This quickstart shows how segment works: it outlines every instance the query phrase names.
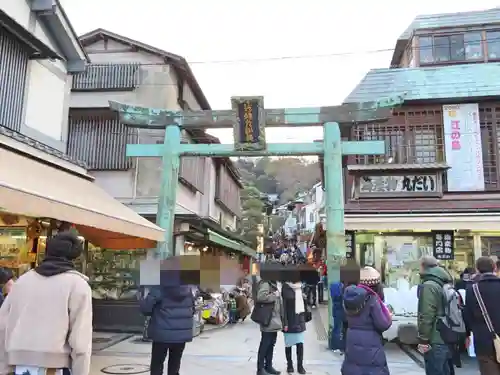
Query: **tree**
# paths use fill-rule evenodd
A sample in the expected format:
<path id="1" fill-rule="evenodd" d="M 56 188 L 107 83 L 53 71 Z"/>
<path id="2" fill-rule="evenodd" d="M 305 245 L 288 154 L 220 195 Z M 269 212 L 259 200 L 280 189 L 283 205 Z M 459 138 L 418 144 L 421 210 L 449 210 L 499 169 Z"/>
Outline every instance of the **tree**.
<path id="1" fill-rule="evenodd" d="M 258 225 L 263 223 L 264 216 L 263 215 L 264 204 L 260 198 L 260 192 L 254 185 L 245 185 L 245 186 L 241 193 L 242 219 L 242 230 L 244 238 L 248 241 L 252 243 L 253 247 L 257 248 Z"/>

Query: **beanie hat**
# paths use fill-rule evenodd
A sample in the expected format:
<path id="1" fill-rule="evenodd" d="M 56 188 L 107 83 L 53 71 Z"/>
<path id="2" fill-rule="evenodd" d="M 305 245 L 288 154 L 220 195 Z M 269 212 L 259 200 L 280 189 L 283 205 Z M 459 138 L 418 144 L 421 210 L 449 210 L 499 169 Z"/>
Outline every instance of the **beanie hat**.
<path id="1" fill-rule="evenodd" d="M 380 283 L 381 281 L 380 273 L 374 268 L 369 266 L 366 266 L 360 270 L 360 283 L 367 286 L 374 286 Z"/>
<path id="2" fill-rule="evenodd" d="M 61 258 L 69 260 L 73 260 L 79 257 L 83 251 L 83 246 L 82 242 L 74 232 L 70 231 L 65 231 L 57 234 L 51 238 L 47 241 L 46 250 L 46 255 L 52 257 Z"/>

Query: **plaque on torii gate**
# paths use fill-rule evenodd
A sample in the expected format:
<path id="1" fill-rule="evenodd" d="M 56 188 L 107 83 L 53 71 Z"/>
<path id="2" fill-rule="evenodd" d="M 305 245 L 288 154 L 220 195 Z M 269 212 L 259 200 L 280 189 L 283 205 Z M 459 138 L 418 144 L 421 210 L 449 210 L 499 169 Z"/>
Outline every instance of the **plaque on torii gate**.
<path id="1" fill-rule="evenodd" d="M 268 109 L 264 108 L 263 97 L 232 97 L 232 110 L 183 111 L 149 108 L 115 102 L 110 102 L 110 107 L 119 113 L 119 118 L 122 123 L 131 127 L 151 129 L 165 129 L 164 144 L 127 144 L 127 157 L 162 157 L 162 175 L 157 217 L 157 224 L 165 230 L 165 240 L 157 245 L 156 254 L 161 260 L 172 256 L 174 247 L 173 235 L 180 156 L 206 156 L 219 157 L 246 156 L 250 157 L 265 156 L 285 156 L 324 155 L 324 177 L 326 202 L 325 206 L 327 237 L 327 262 L 330 281 L 338 281 L 340 277 L 340 265 L 345 259 L 344 214 L 344 197 L 342 159 L 342 155 L 385 155 L 385 141 L 342 141 L 339 124 L 353 124 L 387 120 L 391 114 L 392 108 L 402 105 L 404 100 L 403 95 L 374 102 L 354 103 L 328 107 Z M 265 133 L 266 127 L 307 127 L 309 126 L 323 126 L 323 141 L 307 143 L 267 143 Z M 181 144 L 181 129 L 214 129 L 217 128 L 233 128 L 234 144 Z"/>

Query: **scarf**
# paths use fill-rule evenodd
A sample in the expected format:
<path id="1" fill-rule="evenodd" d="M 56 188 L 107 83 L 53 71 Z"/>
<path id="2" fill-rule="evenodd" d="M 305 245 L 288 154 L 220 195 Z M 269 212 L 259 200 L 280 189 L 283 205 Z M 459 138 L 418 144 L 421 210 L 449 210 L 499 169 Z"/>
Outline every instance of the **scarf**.
<path id="1" fill-rule="evenodd" d="M 70 271 L 75 269 L 74 265 L 72 261 L 64 258 L 50 256 L 46 256 L 39 266 L 34 269 L 39 274 L 48 277 L 56 275 Z"/>
<path id="2" fill-rule="evenodd" d="M 303 313 L 305 312 L 305 308 L 304 303 L 302 292 L 302 283 L 299 282 L 295 283 L 287 282 L 287 285 L 294 291 L 295 295 L 295 313 L 298 314 Z"/>

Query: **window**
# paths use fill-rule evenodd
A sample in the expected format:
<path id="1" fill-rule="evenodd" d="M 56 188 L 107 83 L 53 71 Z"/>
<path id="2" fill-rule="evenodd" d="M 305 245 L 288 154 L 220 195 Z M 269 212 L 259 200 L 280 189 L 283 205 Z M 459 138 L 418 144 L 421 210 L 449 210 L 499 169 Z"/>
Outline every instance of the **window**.
<path id="1" fill-rule="evenodd" d="M 435 62 L 442 63 L 455 61 L 478 60 L 483 58 L 481 39 L 481 32 L 469 32 L 453 35 L 431 36 L 419 37 L 420 47 L 420 64 L 426 64 Z"/>
<path id="2" fill-rule="evenodd" d="M 489 59 L 500 59 L 500 31 L 490 31 L 492 32 L 487 32 L 487 41 L 488 55 Z"/>
<path id="3" fill-rule="evenodd" d="M 427 64 L 432 63 L 434 62 L 433 51 L 433 38 L 431 37 L 420 37 L 419 39 L 420 59 L 420 63 L 423 64 Z"/>
<path id="4" fill-rule="evenodd" d="M 451 45 L 449 36 L 446 36 L 442 37 L 434 37 L 434 53 L 435 61 L 438 62 L 446 62 L 450 61 L 450 49 Z"/>
<path id="5" fill-rule="evenodd" d="M 310 214 L 309 221 L 310 223 L 314 223 L 315 219 L 314 221 L 314 214 L 312 211 Z"/>
<path id="6" fill-rule="evenodd" d="M 481 32 L 470 32 L 464 34 L 465 52 L 465 60 L 472 60 L 483 59 L 482 38 Z"/>

